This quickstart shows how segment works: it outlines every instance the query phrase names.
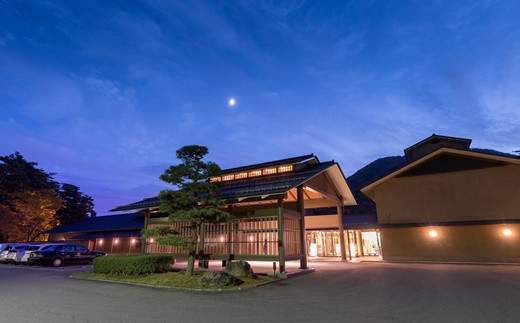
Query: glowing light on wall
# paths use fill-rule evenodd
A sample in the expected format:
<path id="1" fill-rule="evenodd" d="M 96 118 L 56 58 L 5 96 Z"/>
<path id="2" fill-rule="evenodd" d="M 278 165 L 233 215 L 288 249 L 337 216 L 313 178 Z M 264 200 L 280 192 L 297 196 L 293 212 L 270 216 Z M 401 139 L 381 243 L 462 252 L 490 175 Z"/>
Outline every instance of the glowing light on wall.
<path id="1" fill-rule="evenodd" d="M 132 239 L 131 242 L 133 244 L 135 244 L 136 240 L 134 239 Z"/>
<path id="2" fill-rule="evenodd" d="M 512 231 L 509 229 L 504 229 L 503 231 L 503 235 L 507 236 L 511 236 L 512 235 Z"/>
<path id="3" fill-rule="evenodd" d="M 154 241 L 154 239 L 152 237 L 150 240 L 150 243 L 153 243 Z"/>
<path id="4" fill-rule="evenodd" d="M 220 237 L 220 242 L 224 242 L 224 237 L 222 237 L 224 236 Z"/>
<path id="5" fill-rule="evenodd" d="M 104 244 L 103 243 L 103 239 L 100 239 L 99 242 L 100 245 Z"/>
<path id="6" fill-rule="evenodd" d="M 115 239 L 115 244 L 118 244 L 119 243 L 119 239 Z"/>
<path id="7" fill-rule="evenodd" d="M 428 233 L 430 237 L 437 237 L 438 235 L 438 234 L 436 230 L 430 230 Z"/>
<path id="8" fill-rule="evenodd" d="M 254 241 L 254 237 L 252 236 L 250 236 L 249 239 L 250 241 Z"/>

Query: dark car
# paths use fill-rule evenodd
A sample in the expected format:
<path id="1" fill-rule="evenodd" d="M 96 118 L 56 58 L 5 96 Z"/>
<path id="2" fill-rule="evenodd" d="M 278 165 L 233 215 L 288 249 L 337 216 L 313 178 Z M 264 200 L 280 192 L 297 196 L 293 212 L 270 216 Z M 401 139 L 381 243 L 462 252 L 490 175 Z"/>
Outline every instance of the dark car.
<path id="1" fill-rule="evenodd" d="M 50 265 L 58 267 L 65 263 L 74 264 L 87 263 L 92 262 L 95 257 L 107 255 L 106 253 L 97 251 L 90 250 L 82 245 L 59 244 L 51 246 L 44 250 L 36 251 L 32 252 L 28 260 L 28 264 Z"/>

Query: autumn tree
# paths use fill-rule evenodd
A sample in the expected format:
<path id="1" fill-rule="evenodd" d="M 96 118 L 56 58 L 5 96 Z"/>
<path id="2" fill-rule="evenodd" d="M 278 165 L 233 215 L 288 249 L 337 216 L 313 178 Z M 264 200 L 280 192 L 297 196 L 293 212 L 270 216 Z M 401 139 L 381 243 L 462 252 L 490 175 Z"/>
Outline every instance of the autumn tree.
<path id="1" fill-rule="evenodd" d="M 56 202 L 57 195 L 56 191 L 58 184 L 53 178 L 54 174 L 45 172 L 45 171 L 36 167 L 37 163 L 26 161 L 20 153 L 16 152 L 13 154 L 5 156 L 0 156 L 0 230 L 3 240 L 16 241 L 23 241 L 35 238 L 35 231 L 39 232 L 49 228 L 48 224 L 53 217 L 56 211 L 61 207 L 61 203 Z M 34 216 L 33 220 L 29 219 Z"/>
<path id="2" fill-rule="evenodd" d="M 15 193 L 13 201 L 14 217 L 10 232 L 10 239 L 14 241 L 25 241 L 30 242 L 38 240 L 41 232 L 51 229 L 54 223 L 54 217 L 56 213 L 63 205 L 61 200 L 53 189 L 40 189 L 40 190 L 20 192 Z"/>
<path id="3" fill-rule="evenodd" d="M 76 186 L 68 184 L 61 185 L 53 179 L 55 174 L 46 172 L 42 169 L 37 168 L 37 163 L 26 161 L 20 153 L 16 152 L 13 154 L 0 157 L 0 241 L 32 241 L 37 239 L 40 232 L 50 229 L 54 226 L 62 224 L 62 222 L 78 220 L 82 218 L 86 211 L 91 211 L 93 206 L 92 198 L 82 194 Z"/>
<path id="4" fill-rule="evenodd" d="M 178 246 L 188 252 L 188 262 L 186 275 L 193 275 L 195 259 L 198 255 L 197 246 L 198 237 L 205 223 L 218 223 L 227 222 L 233 218 L 231 214 L 222 210 L 224 203 L 219 197 L 221 187 L 219 183 L 210 183 L 209 178 L 221 174 L 221 169 L 216 163 L 202 161 L 203 157 L 208 153 L 208 149 L 203 146 L 192 145 L 183 147 L 176 151 L 176 157 L 182 161 L 179 165 L 171 166 L 161 175 L 160 179 L 175 186 L 178 190 L 162 190 L 159 195 L 161 202 L 160 210 L 169 213 L 168 221 L 173 222 L 187 222 L 191 232 L 189 236 L 181 235 L 179 231 L 168 226 L 164 226 L 143 230 L 143 238 L 155 237 L 158 244 Z"/>

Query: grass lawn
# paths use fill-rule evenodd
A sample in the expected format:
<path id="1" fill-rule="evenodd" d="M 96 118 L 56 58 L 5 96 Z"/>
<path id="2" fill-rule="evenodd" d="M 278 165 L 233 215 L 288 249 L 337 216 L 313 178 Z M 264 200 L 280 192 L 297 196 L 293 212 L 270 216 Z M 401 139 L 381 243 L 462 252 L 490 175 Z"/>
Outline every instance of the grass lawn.
<path id="1" fill-rule="evenodd" d="M 154 286 L 167 287 L 183 289 L 212 290 L 239 290 L 244 288 L 257 286 L 263 284 L 279 280 L 279 278 L 268 276 L 260 275 L 255 279 L 241 277 L 240 279 L 245 282 L 240 285 L 235 285 L 219 287 L 201 287 L 198 283 L 198 279 L 205 273 L 202 271 L 196 271 L 193 276 L 186 276 L 184 271 L 156 274 L 136 276 L 112 275 L 102 274 L 89 271 L 85 272 L 81 272 L 71 275 L 75 278 L 130 283 Z"/>

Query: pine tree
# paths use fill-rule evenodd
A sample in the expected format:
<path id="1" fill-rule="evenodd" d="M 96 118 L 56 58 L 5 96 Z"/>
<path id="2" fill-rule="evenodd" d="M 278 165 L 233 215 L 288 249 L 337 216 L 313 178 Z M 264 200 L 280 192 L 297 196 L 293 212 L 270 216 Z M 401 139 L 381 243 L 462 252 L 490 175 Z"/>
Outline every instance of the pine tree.
<path id="1" fill-rule="evenodd" d="M 204 223 L 219 223 L 231 221 L 232 215 L 222 209 L 224 203 L 219 197 L 221 183 L 211 183 L 209 178 L 220 174 L 221 170 L 217 163 L 201 161 L 209 150 L 203 146 L 191 145 L 183 147 L 176 151 L 176 157 L 182 161 L 179 165 L 171 166 L 161 175 L 160 179 L 175 186 L 179 190 L 162 190 L 159 195 L 161 202 L 160 210 L 170 214 L 168 218 L 169 222 L 188 222 L 191 234 L 187 236 L 180 235 L 178 231 L 166 226 L 143 230 L 143 238 L 155 237 L 158 244 L 178 246 L 187 251 L 189 256 L 186 275 L 193 275 L 195 259 L 197 255 L 197 240 Z"/>

